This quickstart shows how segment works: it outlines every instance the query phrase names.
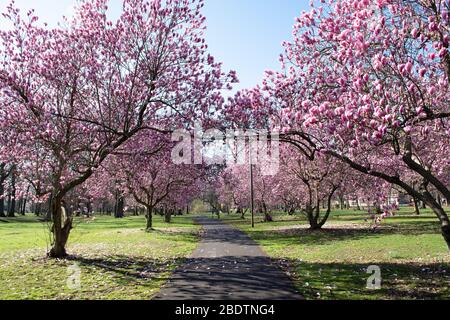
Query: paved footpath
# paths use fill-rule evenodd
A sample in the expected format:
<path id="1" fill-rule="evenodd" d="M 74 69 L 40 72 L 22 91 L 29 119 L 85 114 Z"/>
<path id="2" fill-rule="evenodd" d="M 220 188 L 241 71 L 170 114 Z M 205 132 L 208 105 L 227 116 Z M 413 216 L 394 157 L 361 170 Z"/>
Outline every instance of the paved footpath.
<path id="1" fill-rule="evenodd" d="M 279 269 L 261 249 L 257 244 L 241 231 L 220 221 L 203 217 L 196 221 L 204 227 L 203 240 L 188 261 L 175 272 L 171 279 L 155 298 L 157 300 L 301 300 L 302 296 L 297 292 L 288 276 Z"/>

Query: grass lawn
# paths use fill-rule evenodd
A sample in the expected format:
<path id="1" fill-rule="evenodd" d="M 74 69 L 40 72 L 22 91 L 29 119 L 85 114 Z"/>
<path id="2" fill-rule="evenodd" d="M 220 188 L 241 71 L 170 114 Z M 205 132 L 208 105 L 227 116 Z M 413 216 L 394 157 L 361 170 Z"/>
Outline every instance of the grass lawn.
<path id="1" fill-rule="evenodd" d="M 257 216 L 255 229 L 251 228 L 248 214 L 245 222 L 234 215 L 225 216 L 221 218 L 246 232 L 261 245 L 266 252 L 290 275 L 299 291 L 308 299 L 450 299 L 450 254 L 442 237 L 437 219 L 427 211 L 419 217 L 412 215 L 411 209 L 404 208 L 398 216 L 385 221 L 379 230 L 370 230 L 366 213 L 351 211 L 335 211 L 323 231 L 311 232 L 305 220 L 299 215 L 293 217 L 276 214 L 274 223 L 263 223 L 261 217 Z M 380 290 L 366 290 L 367 281 L 371 274 L 367 274 L 367 267 L 375 265 L 381 269 L 382 285 Z"/>
<path id="2" fill-rule="evenodd" d="M 192 253 L 198 242 L 199 227 L 193 224 L 192 217 L 175 217 L 171 224 L 164 223 L 160 217 L 155 217 L 155 232 L 145 233 L 145 217 L 130 217 L 122 219 L 116 219 L 109 217 L 97 217 L 93 219 L 77 219 L 69 241 L 68 249 L 71 259 L 58 261 L 45 259 L 45 255 L 49 246 L 48 225 L 39 221 L 33 216 L 10 219 L 0 219 L 0 299 L 149 299 L 158 292 L 176 266 Z M 80 279 L 81 286 L 77 289 L 70 289 L 67 284 L 68 278 L 75 275 L 77 270 L 81 270 Z"/>

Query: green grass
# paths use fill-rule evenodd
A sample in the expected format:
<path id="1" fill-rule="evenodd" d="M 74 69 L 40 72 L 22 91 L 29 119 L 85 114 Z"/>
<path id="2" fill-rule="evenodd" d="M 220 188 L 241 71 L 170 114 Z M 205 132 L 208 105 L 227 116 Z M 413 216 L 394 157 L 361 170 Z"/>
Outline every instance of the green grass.
<path id="1" fill-rule="evenodd" d="M 193 224 L 192 217 L 175 217 L 172 224 L 165 224 L 160 217 L 155 217 L 155 232 L 145 233 L 145 217 L 132 217 L 121 219 L 106 217 L 97 217 L 93 219 L 77 219 L 67 248 L 71 258 L 64 260 L 51 260 L 44 258 L 49 246 L 48 225 L 31 216 L 11 219 L 1 219 L 0 224 L 0 294 L 1 299 L 149 299 L 156 294 L 175 268 L 195 249 L 199 239 L 198 235 L 199 227 Z M 68 277 L 74 274 L 73 266 L 78 266 L 81 271 L 81 288 L 72 290 L 67 284 Z"/>
<path id="2" fill-rule="evenodd" d="M 263 223 L 260 216 L 256 216 L 257 226 L 252 230 L 248 215 L 245 221 L 234 215 L 224 216 L 224 220 L 238 227 L 247 233 L 262 246 L 265 251 L 290 275 L 299 291 L 308 299 L 450 299 L 450 254 L 440 233 L 440 229 L 435 217 L 427 213 L 419 217 L 410 214 L 409 209 L 404 209 L 397 217 L 386 220 L 380 228 L 374 231 L 369 228 L 370 224 L 366 221 L 367 215 L 362 212 L 348 211 L 344 212 L 340 211 L 334 212 L 329 222 L 322 231 L 310 231 L 304 218 L 298 215 L 293 217 L 275 213 L 276 223 Z M 383 281 L 381 290 L 366 290 L 368 276 L 367 269 L 371 265 L 380 266 Z"/>
<path id="3" fill-rule="evenodd" d="M 419 217 L 415 216 L 411 207 L 401 211 L 397 217 L 386 220 L 380 229 L 374 231 L 370 230 L 366 212 L 344 211 L 335 211 L 324 231 L 312 232 L 308 230 L 305 219 L 299 215 L 293 216 L 275 213 L 275 223 L 263 223 L 260 215 L 256 216 L 256 229 L 250 227 L 249 214 L 244 221 L 235 215 L 222 215 L 222 219 L 248 233 L 290 275 L 300 292 L 308 299 L 450 299 L 450 255 L 440 234 L 436 218 L 427 211 Z M 193 216 L 175 217 L 172 224 L 165 224 L 160 217 L 155 217 L 155 232 L 145 233 L 145 220 L 142 216 L 119 219 L 98 216 L 94 219 L 77 219 L 67 249 L 72 258 L 65 260 L 49 260 L 44 258 L 49 246 L 48 225 L 31 216 L 0 220 L 0 299 L 151 299 L 170 276 L 172 271 L 195 249 L 199 240 L 199 227 L 193 224 Z M 366 272 L 369 265 L 380 266 L 383 281 L 381 290 L 366 290 L 366 283 L 369 276 Z M 74 264 L 81 269 L 81 288 L 71 290 L 66 282 L 72 274 Z"/>

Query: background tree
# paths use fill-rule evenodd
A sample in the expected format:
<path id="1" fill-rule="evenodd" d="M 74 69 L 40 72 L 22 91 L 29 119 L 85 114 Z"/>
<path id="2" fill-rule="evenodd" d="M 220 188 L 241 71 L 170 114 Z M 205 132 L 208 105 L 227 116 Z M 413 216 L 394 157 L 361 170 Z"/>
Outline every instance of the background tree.
<path id="1" fill-rule="evenodd" d="M 133 197 L 136 202 L 146 208 L 147 231 L 153 231 L 153 217 L 156 208 L 169 199 L 173 200 L 168 207 L 166 202 L 166 209 L 171 209 L 172 213 L 177 206 L 177 202 L 184 194 L 189 195 L 189 189 L 195 186 L 196 180 L 201 176 L 197 166 L 185 165 L 175 165 L 171 157 L 171 153 L 173 145 L 165 136 L 149 135 L 139 135 L 134 139 L 129 141 L 124 148 L 120 150 L 112 157 L 107 161 L 106 166 L 113 179 L 119 183 L 121 191 Z"/>
<path id="2" fill-rule="evenodd" d="M 291 148 L 285 148 L 282 158 L 282 167 L 281 171 L 286 175 L 293 175 L 294 179 L 288 179 L 286 180 L 294 183 L 291 187 L 296 188 L 298 195 L 302 197 L 301 203 L 301 207 L 309 223 L 312 230 L 321 229 L 327 221 L 330 215 L 332 208 L 332 202 L 335 197 L 337 191 L 345 182 L 346 177 L 348 173 L 344 165 L 336 162 L 331 156 L 323 155 L 318 155 L 314 161 L 311 161 Z M 321 212 L 323 207 L 326 212 Z"/>
<path id="3" fill-rule="evenodd" d="M 5 201 L 4 203 L 5 195 L 5 183 L 9 176 L 11 172 L 11 169 L 8 169 L 8 167 L 6 163 L 0 163 L 0 217 L 6 217 L 5 212 Z"/>

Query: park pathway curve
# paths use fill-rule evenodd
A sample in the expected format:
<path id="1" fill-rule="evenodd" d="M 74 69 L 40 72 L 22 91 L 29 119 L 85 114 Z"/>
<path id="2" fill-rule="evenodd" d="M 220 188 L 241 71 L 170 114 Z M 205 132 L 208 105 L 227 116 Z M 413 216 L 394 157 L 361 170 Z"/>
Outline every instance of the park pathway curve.
<path id="1" fill-rule="evenodd" d="M 241 231 L 218 220 L 201 217 L 196 220 L 204 227 L 203 240 L 188 260 L 174 273 L 172 277 L 155 298 L 155 300 L 301 300 L 302 296 L 297 292 L 288 276 L 279 269 L 254 241 Z"/>

